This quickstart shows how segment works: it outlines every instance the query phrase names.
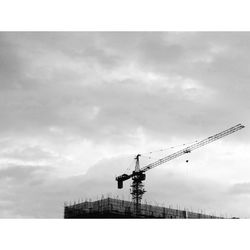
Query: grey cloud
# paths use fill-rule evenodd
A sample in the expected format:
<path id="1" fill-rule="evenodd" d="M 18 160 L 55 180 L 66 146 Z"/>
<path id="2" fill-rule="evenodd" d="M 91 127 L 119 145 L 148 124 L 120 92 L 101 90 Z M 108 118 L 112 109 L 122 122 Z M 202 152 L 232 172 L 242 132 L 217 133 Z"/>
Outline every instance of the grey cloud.
<path id="1" fill-rule="evenodd" d="M 63 218 L 63 208 L 64 202 L 75 201 L 83 197 L 88 198 L 94 198 L 98 195 L 104 194 L 105 195 L 114 191 L 115 187 L 114 175 L 118 170 L 114 168 L 110 170 L 109 164 L 113 161 L 117 163 L 122 161 L 123 159 L 118 160 L 106 161 L 105 167 L 107 167 L 106 170 L 100 165 L 89 171 L 86 175 L 64 178 L 51 177 L 50 175 L 51 169 L 42 167 L 32 166 L 27 167 L 19 166 L 12 166 L 12 167 L 0 170 L 0 185 L 1 189 L 0 196 L 0 205 L 1 209 L 0 213 L 0 217 L 4 217 L 13 218 L 17 217 L 44 218 Z"/>
<path id="2" fill-rule="evenodd" d="M 36 161 L 43 160 L 49 160 L 54 158 L 54 155 L 50 152 L 38 146 L 30 146 L 28 147 L 15 149 L 11 151 L 0 153 L 0 156 L 5 158 L 18 159 L 25 161 L 34 160 L 38 160 Z"/>
<path id="3" fill-rule="evenodd" d="M 17 183 L 23 182 L 30 183 L 37 179 L 45 179 L 43 178 L 48 177 L 47 175 L 49 170 L 52 170 L 45 166 L 29 166 L 13 165 L 11 164 L 8 168 L 4 168 L 0 170 L 0 179 L 3 181 L 8 181 L 6 182 L 13 181 L 17 181 Z"/>
<path id="4" fill-rule="evenodd" d="M 179 36 L 175 34 L 155 33 L 117 33 L 73 33 L 69 35 L 65 33 L 16 33 L 7 35 L 8 40 L 2 35 L 12 46 L 3 50 L 14 55 L 13 60 L 5 61 L 8 56 L 2 57 L 5 62 L 5 72 L 9 72 L 18 82 L 22 82 L 25 87 L 9 92 L 2 93 L 1 115 L 4 119 L 2 125 L 4 129 L 12 128 L 16 130 L 17 121 L 21 129 L 28 132 L 38 128 L 46 130 L 49 126 L 60 126 L 70 130 L 80 128 L 86 132 L 83 136 L 102 137 L 101 131 L 107 131 L 110 127 L 110 132 L 107 136 L 129 130 L 133 131 L 136 127 L 141 126 L 150 131 L 155 131 L 155 126 L 162 125 L 161 133 L 182 133 L 181 127 L 187 128 L 184 133 L 198 131 L 203 134 L 201 130 L 207 124 L 216 128 L 220 124 L 241 120 L 247 111 L 244 104 L 241 115 L 234 107 L 234 103 L 241 104 L 246 102 L 247 94 L 243 85 L 235 84 L 232 79 L 225 85 L 220 76 L 227 76 L 231 73 L 235 77 L 239 76 L 243 77 L 246 70 L 240 64 L 248 64 L 243 53 L 237 53 L 235 42 L 231 45 L 232 35 L 227 33 L 223 36 L 212 33 L 193 35 L 185 32 L 181 41 L 175 42 L 167 37 Z M 126 82 L 119 80 L 108 82 L 98 79 L 99 83 L 90 87 L 70 84 L 71 80 L 75 81 L 80 74 L 66 68 L 53 69 L 49 80 L 38 75 L 37 79 L 27 77 L 26 73 L 35 58 L 52 54 L 60 60 L 62 54 L 77 62 L 83 61 L 90 66 L 100 62 L 101 67 L 108 62 L 111 55 L 103 56 L 104 51 L 108 51 L 122 62 L 136 62 L 141 68 L 165 75 L 170 74 L 185 76 L 198 81 L 202 85 L 207 85 L 219 92 L 218 98 L 224 101 L 220 104 L 216 103 L 202 104 L 197 98 L 195 103 L 186 97 L 189 90 L 183 90 L 178 87 L 171 92 L 163 89 L 155 95 L 144 90 L 137 80 L 127 78 Z M 222 60 L 220 53 L 214 56 L 214 62 L 205 62 L 203 67 L 202 62 L 192 63 L 191 59 L 207 53 L 212 45 L 225 44 L 236 51 L 231 55 L 225 54 Z M 93 121 L 89 121 L 84 118 L 92 106 L 100 106 L 100 114 Z M 11 69 L 15 64 L 21 68 L 17 73 Z M 235 59 L 239 62 L 237 67 L 240 71 L 234 71 Z M 240 35 L 241 45 L 247 37 Z M 243 98 L 238 98 L 237 94 L 242 94 Z M 120 63 L 114 63 L 114 66 L 119 67 Z M 50 70 L 46 65 L 45 72 Z M 101 122 L 103 129 L 98 127 Z M 84 75 L 80 77 L 84 82 Z M 199 43 L 205 45 L 198 47 Z M 246 44 L 244 50 L 248 50 Z M 224 69 L 218 65 L 222 65 Z"/>
<path id="5" fill-rule="evenodd" d="M 66 178 L 50 178 L 46 175 L 36 174 L 37 169 L 29 167 L 25 168 L 12 168 L 12 170 L 1 171 L 2 176 L 1 181 L 1 188 L 8 183 L 8 187 L 3 195 L 1 193 L 2 209 L 0 215 L 2 217 L 6 217 L 9 211 L 11 217 L 54 218 L 63 218 L 63 206 L 64 202 L 77 202 L 82 199 L 90 198 L 95 199 L 103 194 L 128 199 L 130 181 L 127 181 L 123 190 L 117 190 L 115 176 L 122 173 L 128 166 L 133 167 L 132 157 L 126 156 L 103 160 L 91 167 L 88 172 L 84 175 L 75 176 Z M 191 176 L 187 178 L 183 175 L 178 175 L 171 170 L 165 171 L 162 168 L 148 173 L 145 185 L 147 192 L 144 198 L 152 204 L 162 204 L 164 202 L 166 206 L 180 207 L 196 211 L 204 210 L 210 213 L 223 214 L 231 214 L 235 216 L 246 216 L 243 206 L 241 209 L 234 205 L 238 198 L 236 194 L 235 198 L 227 194 L 228 185 L 222 184 L 209 179 L 198 179 Z M 12 177 L 5 181 L 3 181 L 5 177 Z"/>
<path id="6" fill-rule="evenodd" d="M 249 33 L 167 33 L 163 32 L 133 33 L 104 33 L 100 32 L 46 33 L 0 33 L 0 134 L 2 138 L 18 138 L 25 140 L 31 136 L 39 141 L 41 137 L 51 143 L 57 140 L 62 144 L 67 143 L 68 137 L 72 136 L 80 140 L 86 138 L 96 145 L 108 143 L 115 145 L 136 145 L 137 139 L 132 136 L 138 128 L 142 128 L 145 134 L 157 141 L 167 142 L 173 138 L 180 138 L 183 142 L 211 135 L 239 122 L 249 125 L 249 89 L 248 85 L 249 73 Z M 11 198 L 4 196 L 6 209 L 16 208 L 11 215 L 42 217 L 57 217 L 62 211 L 62 204 L 64 200 L 115 191 L 114 175 L 127 168 L 128 162 L 124 159 L 106 161 L 90 169 L 86 175 L 62 180 L 58 178 L 51 180 L 50 172 L 54 171 L 53 166 L 40 175 L 37 167 L 12 166 L 8 169 L 2 170 L 1 181 L 9 185 L 6 191 Z M 244 213 L 235 209 L 228 198 L 227 187 L 207 180 L 189 182 L 171 175 L 165 175 L 161 177 L 155 174 L 147 184 L 150 191 L 146 196 L 150 199 L 162 200 L 166 199 L 171 203 L 181 203 L 185 206 L 195 206 L 201 208 L 209 204 L 224 211 L 230 206 L 234 212 Z M 39 148 L 28 147 L 9 152 L 5 157 L 26 161 L 32 159 L 46 159 L 50 161 L 53 156 Z M 248 145 L 249 141 L 249 132 L 246 130 L 229 140 Z M 232 194 L 248 192 L 247 185 L 233 187 Z M 13 202 L 20 202 L 20 206 L 7 206 Z M 7 148 L 12 146 L 7 143 L 2 146 Z M 125 70 L 132 66 L 131 73 Z M 187 80 L 187 88 L 182 87 Z"/>
<path id="7" fill-rule="evenodd" d="M 231 194 L 236 195 L 250 195 L 250 183 L 248 182 L 244 182 L 246 183 L 237 183 L 233 185 L 230 187 L 228 192 Z"/>
<path id="8" fill-rule="evenodd" d="M 5 37 L 3 33 L 1 33 L 0 36 L 0 84 L 1 90 L 12 88 L 14 88 L 18 85 L 19 77 L 22 76 L 22 70 L 24 70 L 24 67 L 22 67 L 21 60 L 18 54 L 19 53 L 18 48 L 14 47 Z"/>

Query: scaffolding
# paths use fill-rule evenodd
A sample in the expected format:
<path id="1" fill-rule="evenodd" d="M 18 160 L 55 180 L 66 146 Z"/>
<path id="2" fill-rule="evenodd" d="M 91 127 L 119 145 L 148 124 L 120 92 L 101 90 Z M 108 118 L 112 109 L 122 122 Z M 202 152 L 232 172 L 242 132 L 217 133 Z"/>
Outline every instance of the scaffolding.
<path id="1" fill-rule="evenodd" d="M 147 204 L 141 204 L 139 214 L 135 207 L 135 202 L 111 198 L 104 198 L 99 200 L 93 201 L 86 201 L 78 203 L 74 203 L 73 205 L 64 204 L 64 218 L 127 218 L 158 218 L 181 219 L 224 219 L 225 217 L 220 216 L 208 215 L 201 212 L 199 213 L 191 211 L 185 210 L 175 209 L 168 207 L 159 206 L 155 206 Z"/>

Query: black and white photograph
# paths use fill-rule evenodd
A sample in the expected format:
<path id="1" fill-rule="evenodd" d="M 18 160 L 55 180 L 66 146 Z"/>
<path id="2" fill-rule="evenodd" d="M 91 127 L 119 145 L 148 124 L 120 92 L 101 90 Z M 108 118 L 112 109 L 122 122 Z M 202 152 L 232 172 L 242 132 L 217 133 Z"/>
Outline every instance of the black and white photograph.
<path id="1" fill-rule="evenodd" d="M 249 121 L 250 101 L 249 97 L 250 33 L 246 32 L 0 32 L 0 80 L 1 94 L 0 113 L 1 117 L 0 132 L 0 186 L 0 218 L 192 218 L 249 218 L 250 192 Z"/>
<path id="2" fill-rule="evenodd" d="M 155 0 L 128 0 L 124 1 L 110 0 L 55 0 L 31 1 L 1 0 L 0 11 L 0 223 L 1 249 L 7 250 L 82 249 L 102 249 L 117 250 L 162 248 L 174 250 L 249 249 L 250 203 L 250 34 L 249 5 L 246 0 L 209 0 Z"/>

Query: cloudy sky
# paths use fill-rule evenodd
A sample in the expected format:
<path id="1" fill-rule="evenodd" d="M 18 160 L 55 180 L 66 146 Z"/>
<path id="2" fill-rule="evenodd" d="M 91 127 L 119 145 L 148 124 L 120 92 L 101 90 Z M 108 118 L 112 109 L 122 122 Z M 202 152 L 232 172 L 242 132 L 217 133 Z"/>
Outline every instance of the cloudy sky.
<path id="1" fill-rule="evenodd" d="M 168 150 L 150 155 L 146 152 L 167 148 L 205 138 L 242 122 L 247 127 L 227 137 L 149 171 L 147 175 L 145 199 L 153 204 L 184 208 L 211 213 L 244 217 L 250 217 L 250 134 L 249 130 L 250 90 L 250 33 L 233 32 L 227 33 L 150 32 L 114 33 L 96 32 L 34 33 L 10 33 L 0 32 L 0 218 L 63 218 L 63 202 L 89 198 L 96 199 L 106 195 L 129 199 L 129 180 L 123 190 L 117 190 L 115 176 L 134 169 L 133 157 L 138 153 L 142 153 L 141 166 L 175 151 Z"/>

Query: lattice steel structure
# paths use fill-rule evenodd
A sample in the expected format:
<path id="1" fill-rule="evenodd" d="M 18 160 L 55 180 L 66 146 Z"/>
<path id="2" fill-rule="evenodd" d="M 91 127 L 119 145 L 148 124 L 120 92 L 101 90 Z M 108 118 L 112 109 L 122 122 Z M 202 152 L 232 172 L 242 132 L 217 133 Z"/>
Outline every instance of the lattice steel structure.
<path id="1" fill-rule="evenodd" d="M 145 180 L 146 176 L 145 172 L 151 169 L 167 162 L 183 155 L 187 153 L 191 153 L 192 151 L 215 141 L 224 137 L 240 130 L 245 126 L 241 124 L 237 124 L 237 125 L 230 128 L 219 133 L 202 140 L 174 153 L 160 159 L 156 161 L 141 168 L 140 167 L 139 160 L 140 154 L 138 154 L 135 158 L 136 162 L 135 167 L 135 169 L 130 175 L 126 174 L 121 175 L 115 178 L 118 183 L 118 187 L 119 189 L 123 188 L 123 182 L 131 178 L 132 178 L 131 192 L 132 198 L 135 204 L 135 209 L 137 216 L 140 212 L 140 210 L 142 197 L 145 192 L 143 181 Z"/>

